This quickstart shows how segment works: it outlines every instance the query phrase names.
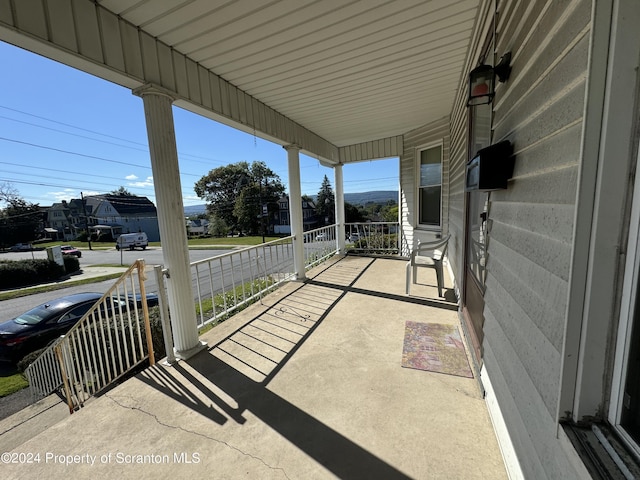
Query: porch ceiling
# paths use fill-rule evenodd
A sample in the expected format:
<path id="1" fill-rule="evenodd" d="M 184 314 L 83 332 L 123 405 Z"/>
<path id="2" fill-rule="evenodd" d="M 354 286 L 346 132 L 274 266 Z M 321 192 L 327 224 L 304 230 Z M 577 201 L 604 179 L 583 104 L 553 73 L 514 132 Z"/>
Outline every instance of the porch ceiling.
<path id="1" fill-rule="evenodd" d="M 344 146 L 401 134 L 435 119 L 449 115 L 462 74 L 480 0 L 366 0 L 275 0 L 268 2 L 249 0 L 97 0 L 100 5 L 235 85 L 260 101 L 337 146 Z"/>

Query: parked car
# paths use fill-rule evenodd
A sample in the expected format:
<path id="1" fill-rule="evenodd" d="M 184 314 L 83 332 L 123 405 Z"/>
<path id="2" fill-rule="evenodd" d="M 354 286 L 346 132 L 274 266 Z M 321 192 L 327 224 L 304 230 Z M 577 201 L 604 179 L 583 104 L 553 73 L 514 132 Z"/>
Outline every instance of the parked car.
<path id="1" fill-rule="evenodd" d="M 77 322 L 103 296 L 99 293 L 79 293 L 58 298 L 38 306 L 10 320 L 0 323 L 0 360 L 16 363 L 30 353 L 34 351 L 45 347 L 55 339 L 69 331 Z M 126 308 L 128 301 L 130 306 L 133 306 L 133 295 L 128 299 L 124 297 L 112 299 L 111 308 Z M 157 294 L 147 294 L 147 303 L 149 307 L 157 305 L 158 299 Z M 140 307 L 140 295 L 136 295 L 136 301 Z"/>
<path id="2" fill-rule="evenodd" d="M 59 298 L 40 305 L 10 320 L 0 323 L 0 360 L 16 362 L 31 352 L 44 347 L 54 339 L 65 333 L 103 296 L 99 293 L 80 293 Z"/>
<path id="3" fill-rule="evenodd" d="M 148 307 L 150 308 L 159 304 L 159 299 L 157 294 L 153 293 L 147 293 L 146 296 L 146 302 Z M 135 295 L 135 300 L 139 308 L 143 306 L 141 300 L 142 296 L 139 293 Z M 129 294 L 128 297 L 129 301 L 133 302 L 134 298 L 134 294 Z"/>
<path id="4" fill-rule="evenodd" d="M 357 233 L 351 233 L 348 238 L 348 241 L 354 243 L 360 240 L 360 235 Z"/>
<path id="5" fill-rule="evenodd" d="M 75 256 L 80 259 L 82 255 L 82 252 L 76 248 L 72 246 L 68 245 L 64 245 L 60 247 L 61 249 L 62 255 L 66 255 Z"/>
<path id="6" fill-rule="evenodd" d="M 147 236 L 145 232 L 122 234 L 117 238 L 116 243 L 116 250 L 125 249 L 133 250 L 135 248 L 140 248 L 145 250 L 148 245 L 148 240 Z"/>
<path id="7" fill-rule="evenodd" d="M 29 251 L 33 250 L 33 247 L 31 243 L 18 243 L 10 247 L 10 251 Z"/>
<path id="8" fill-rule="evenodd" d="M 316 241 L 322 241 L 327 240 L 327 235 L 324 233 L 320 233 L 316 235 L 315 240 Z"/>

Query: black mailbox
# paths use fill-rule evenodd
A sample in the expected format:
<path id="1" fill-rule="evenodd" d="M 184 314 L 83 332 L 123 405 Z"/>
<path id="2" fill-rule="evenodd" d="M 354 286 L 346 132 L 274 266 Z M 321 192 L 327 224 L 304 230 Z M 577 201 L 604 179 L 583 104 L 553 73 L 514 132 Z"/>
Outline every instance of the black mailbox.
<path id="1" fill-rule="evenodd" d="M 482 149 L 478 151 L 475 157 L 468 162 L 466 172 L 466 191 L 478 190 L 483 191 L 489 191 L 507 188 L 507 181 L 512 177 L 514 166 L 513 147 L 509 141 L 503 141 Z"/>

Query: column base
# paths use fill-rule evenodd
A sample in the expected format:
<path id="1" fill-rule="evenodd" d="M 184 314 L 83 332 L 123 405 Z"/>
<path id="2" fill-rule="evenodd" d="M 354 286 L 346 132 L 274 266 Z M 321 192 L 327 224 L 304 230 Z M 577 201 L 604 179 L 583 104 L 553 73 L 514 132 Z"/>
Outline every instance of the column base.
<path id="1" fill-rule="evenodd" d="M 186 360 L 192 357 L 201 351 L 207 348 L 207 342 L 200 341 L 196 346 L 191 348 L 187 350 L 179 351 L 174 349 L 174 352 L 176 360 Z"/>

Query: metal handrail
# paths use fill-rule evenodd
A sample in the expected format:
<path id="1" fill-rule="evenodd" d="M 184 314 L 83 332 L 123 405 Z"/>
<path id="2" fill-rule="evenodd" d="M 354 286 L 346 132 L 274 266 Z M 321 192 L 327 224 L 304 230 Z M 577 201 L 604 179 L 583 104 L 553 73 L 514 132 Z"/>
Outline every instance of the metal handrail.
<path id="1" fill-rule="evenodd" d="M 400 252 L 400 237 L 399 222 L 360 222 L 358 223 L 349 223 L 345 224 L 348 251 L 352 253 L 360 253 L 368 255 L 377 254 L 390 255 L 398 255 Z"/>
<path id="2" fill-rule="evenodd" d="M 337 225 L 333 224 L 304 232 L 303 235 L 305 266 L 307 270 L 331 257 L 338 252 L 339 248 L 337 240 Z"/>
<path id="3" fill-rule="evenodd" d="M 255 246 L 248 247 L 191 263 L 194 292 L 196 299 L 198 328 L 225 318 L 235 311 L 243 308 L 283 282 L 294 277 L 293 250 L 293 237 L 290 236 Z"/>
<path id="4" fill-rule="evenodd" d="M 78 322 L 62 337 L 55 342 L 25 370 L 35 397 L 43 397 L 62 387 L 71 413 L 81 406 L 91 397 L 99 393 L 146 360 L 153 366 L 155 362 L 150 327 L 149 315 L 144 284 L 144 260 L 137 260 Z M 141 300 L 139 306 L 136 299 L 138 295 Z M 137 286 L 135 280 L 136 274 L 138 279 Z"/>

